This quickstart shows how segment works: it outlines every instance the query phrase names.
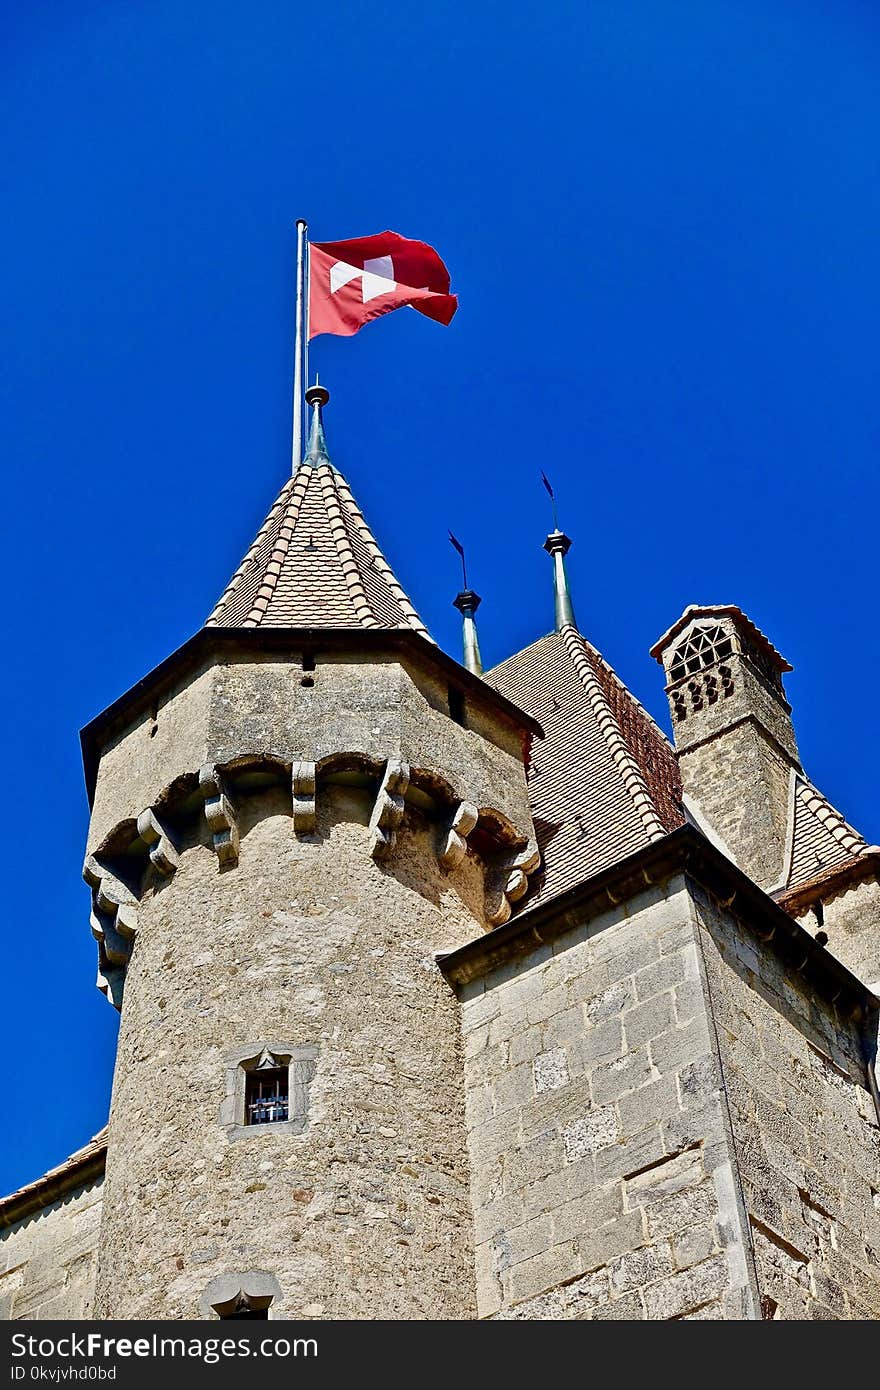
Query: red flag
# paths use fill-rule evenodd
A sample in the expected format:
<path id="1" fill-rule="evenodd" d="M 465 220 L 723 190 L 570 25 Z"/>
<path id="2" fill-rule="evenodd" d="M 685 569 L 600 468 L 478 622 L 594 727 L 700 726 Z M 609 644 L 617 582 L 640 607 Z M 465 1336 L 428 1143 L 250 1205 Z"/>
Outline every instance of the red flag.
<path id="1" fill-rule="evenodd" d="M 394 232 L 387 231 L 376 235 L 332 243 L 310 243 L 309 280 L 309 339 L 322 334 L 353 335 L 366 323 L 395 309 L 408 305 L 440 323 L 449 324 L 457 308 L 457 297 L 449 293 L 450 279 L 447 269 L 435 250 L 423 242 L 407 239 Z"/>

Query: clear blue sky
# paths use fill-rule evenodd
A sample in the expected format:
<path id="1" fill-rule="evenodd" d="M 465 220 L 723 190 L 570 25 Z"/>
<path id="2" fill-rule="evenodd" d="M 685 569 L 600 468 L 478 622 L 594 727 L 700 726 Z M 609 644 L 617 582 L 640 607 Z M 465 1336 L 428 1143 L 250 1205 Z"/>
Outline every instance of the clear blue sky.
<path id="1" fill-rule="evenodd" d="M 433 242 L 449 264 L 461 309 L 448 330 L 404 309 L 349 339 L 318 339 L 313 358 L 334 395 L 326 416 L 330 445 L 404 585 L 442 645 L 457 653 L 456 565 L 445 528 L 465 539 L 481 608 L 483 656 L 495 662 L 553 625 L 542 467 L 557 484 L 580 625 L 665 726 L 661 675 L 646 651 L 688 602 L 739 602 L 796 666 L 788 681 L 806 770 L 865 835 L 880 841 L 877 610 L 880 18 L 875 4 L 844 0 L 584 0 L 577 3 L 323 4 L 98 0 L 28 5 L 18 0 L 0 18 L 5 215 L 0 223 L 3 365 L 5 656 L 4 1112 L 14 1137 L 0 1156 L 0 1192 L 40 1174 L 95 1132 L 106 1118 L 117 1017 L 94 989 L 95 953 L 80 874 L 87 821 L 77 730 L 199 627 L 288 472 L 294 219 L 305 214 L 318 241 L 392 229 Z"/>

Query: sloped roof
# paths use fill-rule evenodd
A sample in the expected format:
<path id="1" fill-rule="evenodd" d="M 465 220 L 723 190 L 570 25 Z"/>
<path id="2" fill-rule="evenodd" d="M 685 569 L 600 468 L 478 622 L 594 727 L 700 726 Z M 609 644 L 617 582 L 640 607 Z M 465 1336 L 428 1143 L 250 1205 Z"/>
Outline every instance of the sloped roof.
<path id="1" fill-rule="evenodd" d="M 833 894 L 833 884 L 840 878 L 858 877 L 874 868 L 878 852 L 877 847 L 868 845 L 864 838 L 848 824 L 830 803 L 800 772 L 793 769 L 789 802 L 787 847 L 782 879 L 773 895 L 786 905 L 804 906 L 812 897 L 821 898 Z"/>
<path id="2" fill-rule="evenodd" d="M 84 1146 L 59 1165 L 12 1193 L 0 1199 L 0 1227 L 10 1225 L 31 1213 L 51 1204 L 71 1190 L 97 1178 L 102 1175 L 107 1151 L 108 1130 L 106 1126 Z"/>
<path id="3" fill-rule="evenodd" d="M 554 896 L 613 864 L 684 823 L 678 767 L 669 742 L 598 652 L 572 625 L 545 636 L 487 673 L 486 679 L 541 722 L 546 733 L 530 771 L 530 797 L 544 863 L 543 882 L 532 902 Z"/>
<path id="4" fill-rule="evenodd" d="M 249 550 L 208 619 L 205 626 L 244 627 L 408 628 L 432 639 L 382 553 L 347 484 L 327 455 L 319 404 L 315 405 L 308 456 L 281 490 Z"/>

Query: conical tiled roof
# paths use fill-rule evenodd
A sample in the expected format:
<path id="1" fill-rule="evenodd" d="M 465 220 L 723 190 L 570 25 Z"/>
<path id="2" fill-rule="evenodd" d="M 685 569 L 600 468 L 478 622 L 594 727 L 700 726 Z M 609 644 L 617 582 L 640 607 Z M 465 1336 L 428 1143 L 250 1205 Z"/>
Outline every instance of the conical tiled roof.
<path id="1" fill-rule="evenodd" d="M 408 628 L 432 639 L 384 557 L 344 478 L 328 459 L 320 409 L 328 397 L 323 388 L 314 388 L 308 394 L 314 410 L 308 454 L 292 478 L 285 484 L 246 555 L 206 623 L 206 627 L 246 627 Z"/>

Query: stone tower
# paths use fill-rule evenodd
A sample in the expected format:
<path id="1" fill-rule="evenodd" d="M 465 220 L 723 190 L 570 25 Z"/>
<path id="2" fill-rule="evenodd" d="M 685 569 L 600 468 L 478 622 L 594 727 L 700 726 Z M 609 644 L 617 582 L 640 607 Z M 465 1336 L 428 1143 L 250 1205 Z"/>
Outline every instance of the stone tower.
<path id="1" fill-rule="evenodd" d="M 256 1316 L 467 1318 L 476 1314 L 472 1222 L 468 1190 L 459 1005 L 434 959 L 506 919 L 539 861 L 524 770 L 538 723 L 436 648 L 380 551 L 345 481 L 328 458 L 321 416 L 326 390 L 308 392 L 313 415 L 308 455 L 284 488 L 205 627 L 83 733 L 93 809 L 85 876 L 92 889 L 101 986 L 122 1014 L 112 1098 L 95 1314 L 116 1319 L 209 1317 L 244 1311 Z"/>

